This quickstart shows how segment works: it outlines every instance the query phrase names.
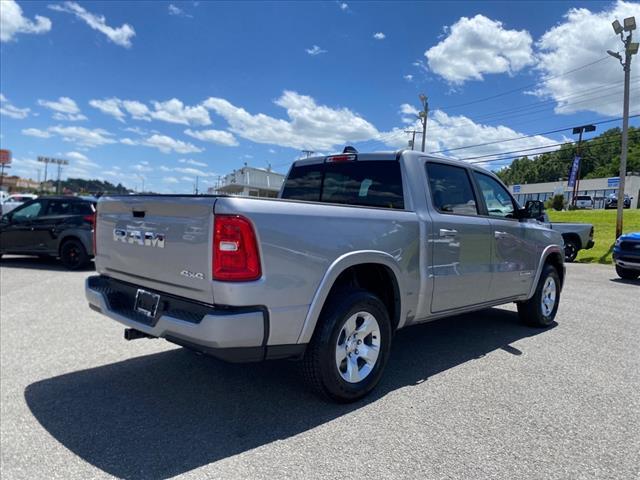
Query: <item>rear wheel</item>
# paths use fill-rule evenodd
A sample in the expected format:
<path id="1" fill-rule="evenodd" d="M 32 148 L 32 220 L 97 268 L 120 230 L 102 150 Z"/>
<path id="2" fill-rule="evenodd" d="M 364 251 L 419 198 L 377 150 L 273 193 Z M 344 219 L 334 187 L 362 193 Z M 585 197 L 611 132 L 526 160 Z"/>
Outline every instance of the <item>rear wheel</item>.
<path id="1" fill-rule="evenodd" d="M 73 239 L 65 241 L 65 242 L 60 249 L 60 260 L 65 267 L 70 270 L 77 270 L 87 265 L 89 261 L 89 258 L 85 248 L 80 241 Z"/>
<path id="2" fill-rule="evenodd" d="M 560 279 L 557 270 L 551 265 L 547 264 L 544 267 L 534 294 L 528 301 L 517 303 L 518 311 L 520 317 L 523 322 L 531 326 L 544 328 L 550 326 L 553 322 L 556 315 L 560 299 Z"/>
<path id="3" fill-rule="evenodd" d="M 616 266 L 616 271 L 619 277 L 623 279 L 632 280 L 638 279 L 640 275 L 640 271 L 636 270 L 626 269 L 617 265 Z"/>
<path id="4" fill-rule="evenodd" d="M 349 290 L 334 297 L 323 311 L 316 330 L 303 359 L 303 367 L 306 379 L 312 388 L 322 396 L 338 402 L 353 402 L 367 395 L 378 384 L 389 356 L 392 333 L 391 323 L 386 308 L 379 298 L 369 292 L 361 290 Z"/>
<path id="5" fill-rule="evenodd" d="M 578 254 L 579 249 L 576 241 L 571 238 L 564 238 L 564 247 L 565 261 L 570 263 L 574 261 Z"/>

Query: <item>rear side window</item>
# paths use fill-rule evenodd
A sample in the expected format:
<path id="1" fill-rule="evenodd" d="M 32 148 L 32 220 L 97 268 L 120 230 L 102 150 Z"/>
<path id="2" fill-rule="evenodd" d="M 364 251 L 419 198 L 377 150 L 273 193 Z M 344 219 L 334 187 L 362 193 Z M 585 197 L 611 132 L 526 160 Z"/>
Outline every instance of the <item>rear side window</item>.
<path id="1" fill-rule="evenodd" d="M 87 202 L 73 202 L 71 209 L 71 214 L 78 215 L 92 215 L 95 211 L 91 203 Z"/>
<path id="2" fill-rule="evenodd" d="M 477 205 L 469 176 L 466 169 L 450 165 L 435 163 L 426 163 L 426 169 L 433 203 L 436 209 L 442 213 L 468 215 L 478 215 Z"/>
<path id="3" fill-rule="evenodd" d="M 293 167 L 285 183 L 282 195 L 285 199 L 301 200 L 396 209 L 404 209 L 402 182 L 399 161 L 357 161 L 327 163 Z"/>

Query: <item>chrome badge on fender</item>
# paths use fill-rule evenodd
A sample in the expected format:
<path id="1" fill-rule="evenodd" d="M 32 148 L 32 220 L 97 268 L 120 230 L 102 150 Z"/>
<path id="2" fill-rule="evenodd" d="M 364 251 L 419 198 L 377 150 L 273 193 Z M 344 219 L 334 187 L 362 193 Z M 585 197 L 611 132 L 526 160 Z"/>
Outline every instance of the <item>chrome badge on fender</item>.
<path id="1" fill-rule="evenodd" d="M 117 228 L 113 230 L 113 240 L 131 244 L 136 244 L 141 246 L 145 246 L 159 248 L 164 248 L 165 242 L 165 235 L 161 233 L 128 229 L 119 229 Z"/>

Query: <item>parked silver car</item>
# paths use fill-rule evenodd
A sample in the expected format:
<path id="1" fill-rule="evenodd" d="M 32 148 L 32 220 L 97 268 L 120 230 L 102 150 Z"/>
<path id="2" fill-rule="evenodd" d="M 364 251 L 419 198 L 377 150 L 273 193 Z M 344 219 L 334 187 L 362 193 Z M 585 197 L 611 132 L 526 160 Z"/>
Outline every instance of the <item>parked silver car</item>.
<path id="1" fill-rule="evenodd" d="M 495 174 L 464 162 L 430 157 L 415 151 L 385 153 L 349 153 L 311 158 L 293 163 L 278 200 L 220 196 L 104 196 L 98 203 L 96 234 L 96 267 L 99 275 L 87 278 L 86 295 L 91 308 L 125 325 L 125 338 L 157 337 L 231 361 L 255 361 L 274 358 L 301 358 L 311 387 L 335 401 L 353 401 L 369 393 L 378 382 L 389 357 L 394 331 L 411 325 L 516 301 L 521 319 L 530 326 L 549 327 L 556 317 L 564 275 L 562 236 L 535 220 L 542 215 L 541 202 L 531 202 L 522 210 Z"/>

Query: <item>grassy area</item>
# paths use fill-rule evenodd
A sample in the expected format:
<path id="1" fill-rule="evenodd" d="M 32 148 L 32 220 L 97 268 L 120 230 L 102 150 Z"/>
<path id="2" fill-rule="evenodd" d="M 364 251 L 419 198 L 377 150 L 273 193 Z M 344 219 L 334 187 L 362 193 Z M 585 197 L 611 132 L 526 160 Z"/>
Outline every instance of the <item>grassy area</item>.
<path id="1" fill-rule="evenodd" d="M 594 226 L 594 239 L 595 245 L 592 249 L 586 250 L 580 250 L 576 261 L 587 263 L 599 263 L 608 264 L 612 263 L 611 255 L 615 239 L 616 210 L 586 210 L 564 211 L 560 212 L 549 210 L 548 213 L 552 222 L 570 222 L 589 223 Z M 623 232 L 640 232 L 640 210 L 636 209 L 634 210 L 624 210 L 623 223 Z"/>

